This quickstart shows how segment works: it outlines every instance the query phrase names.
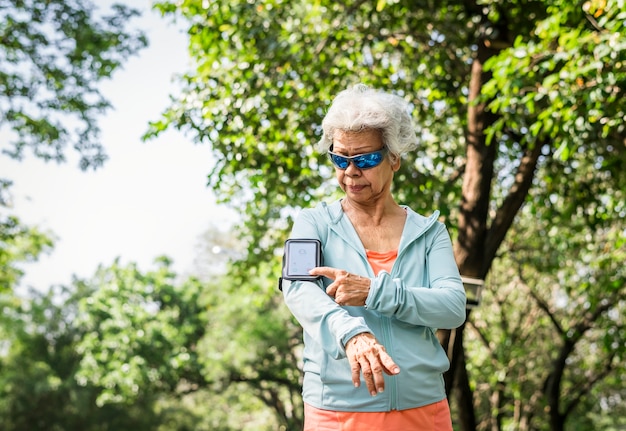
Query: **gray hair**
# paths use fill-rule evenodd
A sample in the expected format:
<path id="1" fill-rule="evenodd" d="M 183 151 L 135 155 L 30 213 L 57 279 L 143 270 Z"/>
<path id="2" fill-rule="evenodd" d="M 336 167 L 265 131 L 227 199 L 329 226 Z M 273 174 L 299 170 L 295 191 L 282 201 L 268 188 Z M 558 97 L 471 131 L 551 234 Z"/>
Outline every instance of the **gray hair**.
<path id="1" fill-rule="evenodd" d="M 416 148 L 418 143 L 414 124 L 410 114 L 409 105 L 404 99 L 399 96 L 370 88 L 363 84 L 358 84 L 353 87 L 340 92 L 335 98 L 322 122 L 323 135 L 317 145 L 320 152 L 325 153 L 330 150 L 335 130 L 357 132 L 372 129 L 381 131 L 383 143 L 392 155 L 400 156 Z"/>

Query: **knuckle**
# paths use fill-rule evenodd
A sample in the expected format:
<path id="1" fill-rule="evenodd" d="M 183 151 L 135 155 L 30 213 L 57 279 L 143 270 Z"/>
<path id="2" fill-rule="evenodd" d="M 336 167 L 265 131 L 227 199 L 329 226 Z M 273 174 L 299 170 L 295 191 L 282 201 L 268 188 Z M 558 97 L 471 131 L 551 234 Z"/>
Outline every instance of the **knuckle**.
<path id="1" fill-rule="evenodd" d="M 383 371 L 383 367 L 378 363 L 372 367 L 372 372 L 375 373 L 381 373 Z"/>

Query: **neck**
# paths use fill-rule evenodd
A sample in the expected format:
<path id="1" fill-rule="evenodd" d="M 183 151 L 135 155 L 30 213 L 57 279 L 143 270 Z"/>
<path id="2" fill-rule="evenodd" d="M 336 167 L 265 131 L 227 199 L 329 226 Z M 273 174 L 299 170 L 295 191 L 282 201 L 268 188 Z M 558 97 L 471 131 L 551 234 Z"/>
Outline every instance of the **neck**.
<path id="1" fill-rule="evenodd" d="M 354 201 L 347 197 L 342 200 L 342 205 L 343 211 L 351 217 L 357 217 L 369 220 L 369 223 L 376 225 L 380 224 L 383 219 L 399 215 L 404 215 L 404 211 L 395 201 L 390 195 L 389 198 L 381 202 L 376 202 L 372 204 L 365 204 Z"/>

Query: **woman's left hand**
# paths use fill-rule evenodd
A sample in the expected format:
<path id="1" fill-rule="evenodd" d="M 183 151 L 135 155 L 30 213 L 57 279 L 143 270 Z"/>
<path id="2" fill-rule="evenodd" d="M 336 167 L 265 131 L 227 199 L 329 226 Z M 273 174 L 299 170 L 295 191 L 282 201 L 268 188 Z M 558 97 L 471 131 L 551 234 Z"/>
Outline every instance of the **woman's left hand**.
<path id="1" fill-rule="evenodd" d="M 360 387 L 360 375 L 362 374 L 369 392 L 373 396 L 384 391 L 385 383 L 383 374 L 394 375 L 400 373 L 400 369 L 393 360 L 387 353 L 383 345 L 378 342 L 373 334 L 369 333 L 359 333 L 347 342 L 345 348 L 347 358 L 351 366 L 352 380 L 355 387 Z"/>
<path id="2" fill-rule="evenodd" d="M 312 275 L 319 275 L 324 276 L 334 281 L 327 288 L 325 293 L 334 298 L 336 303 L 343 306 L 364 306 L 370 289 L 371 279 L 353 274 L 343 270 L 330 267 L 316 267 L 308 272 Z"/>

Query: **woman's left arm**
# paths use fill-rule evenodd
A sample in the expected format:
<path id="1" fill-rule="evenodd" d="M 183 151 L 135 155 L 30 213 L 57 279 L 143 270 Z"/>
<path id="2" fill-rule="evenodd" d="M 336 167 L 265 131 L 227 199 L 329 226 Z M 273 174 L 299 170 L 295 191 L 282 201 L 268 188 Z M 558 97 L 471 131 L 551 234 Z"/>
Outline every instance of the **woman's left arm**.
<path id="1" fill-rule="evenodd" d="M 402 278 L 392 278 L 390 274 L 383 272 L 373 279 L 370 288 L 365 304 L 367 308 L 408 323 L 418 325 L 444 329 L 450 329 L 458 327 L 466 320 L 466 296 L 462 281 L 454 258 L 451 240 L 444 224 L 438 224 L 427 252 L 426 261 L 429 286 L 421 286 L 417 287 L 407 286 Z"/>

